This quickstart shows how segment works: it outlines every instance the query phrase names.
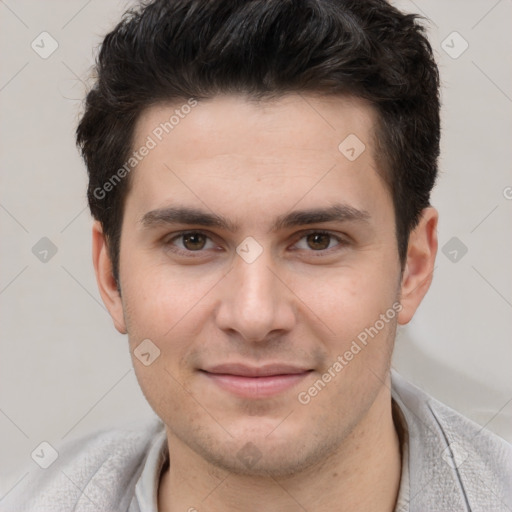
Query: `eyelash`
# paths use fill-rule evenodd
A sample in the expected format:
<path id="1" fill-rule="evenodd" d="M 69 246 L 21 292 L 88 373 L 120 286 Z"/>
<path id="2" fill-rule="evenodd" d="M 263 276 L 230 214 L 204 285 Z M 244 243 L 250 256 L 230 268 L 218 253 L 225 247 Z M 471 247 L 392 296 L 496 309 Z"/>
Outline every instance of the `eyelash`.
<path id="1" fill-rule="evenodd" d="M 173 245 L 173 242 L 187 235 L 195 234 L 204 235 L 210 242 L 213 239 L 205 232 L 197 230 L 185 231 L 176 234 L 171 238 L 164 240 L 164 245 L 172 248 L 172 252 L 185 257 L 201 257 L 205 250 L 204 248 L 196 251 L 186 250 L 180 249 Z M 345 239 L 328 231 L 316 229 L 318 230 L 311 230 L 301 233 L 299 238 L 294 243 L 295 246 L 298 242 L 309 235 L 314 234 L 326 235 L 338 242 L 337 246 L 326 249 L 316 251 L 311 249 L 307 251 L 316 257 L 321 257 L 334 250 L 338 250 L 350 243 Z M 295 249 L 301 252 L 302 249 Z"/>

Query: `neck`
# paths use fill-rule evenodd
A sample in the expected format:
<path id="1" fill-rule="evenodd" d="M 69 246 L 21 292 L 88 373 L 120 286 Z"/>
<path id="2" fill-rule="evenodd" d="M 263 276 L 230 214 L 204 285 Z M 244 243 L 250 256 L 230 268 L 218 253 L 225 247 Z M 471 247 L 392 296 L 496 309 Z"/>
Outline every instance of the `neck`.
<path id="1" fill-rule="evenodd" d="M 270 512 L 295 512 L 302 509 L 311 512 L 330 510 L 341 512 L 360 510 L 380 512 L 393 512 L 400 484 L 401 463 L 399 438 L 394 427 L 389 389 L 385 386 L 364 419 L 344 441 L 342 445 L 334 448 L 327 459 L 288 478 L 260 477 L 233 474 L 213 466 L 181 442 L 167 429 L 169 452 L 173 454 L 170 467 L 162 474 L 158 496 L 160 512 L 196 511 L 221 512 L 243 512 L 264 510 Z"/>

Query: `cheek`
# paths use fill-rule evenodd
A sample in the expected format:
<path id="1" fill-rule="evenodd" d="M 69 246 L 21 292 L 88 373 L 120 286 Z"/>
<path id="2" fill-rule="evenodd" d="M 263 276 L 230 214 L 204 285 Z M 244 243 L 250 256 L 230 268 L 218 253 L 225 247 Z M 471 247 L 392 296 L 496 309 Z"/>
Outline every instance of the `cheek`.
<path id="1" fill-rule="evenodd" d="M 205 304 L 204 298 L 218 279 L 210 276 L 199 279 L 191 278 L 185 270 L 170 266 L 165 267 L 134 259 L 125 261 L 125 271 L 128 278 L 124 280 L 122 294 L 132 362 L 138 382 L 148 402 L 160 417 L 175 417 L 190 398 L 184 390 L 188 377 L 187 368 L 180 364 L 194 345 L 193 341 L 199 338 L 201 329 L 204 324 Z"/>
<path id="2" fill-rule="evenodd" d="M 382 280 L 375 280 L 365 273 L 355 278 L 333 280 L 320 288 L 318 294 L 309 296 L 308 305 L 329 328 L 331 334 L 322 340 L 325 353 L 322 366 L 307 384 L 300 389 L 297 398 L 304 416 L 320 418 L 323 424 L 334 424 L 345 425 L 349 419 L 358 418 L 368 410 L 387 377 L 394 340 L 398 315 L 396 286 Z"/>
<path id="3" fill-rule="evenodd" d="M 193 341 L 199 337 L 202 321 L 198 319 L 205 313 L 203 300 L 216 281 L 211 277 L 200 279 L 190 279 L 186 273 L 176 271 L 177 267 L 166 269 L 135 262 L 123 289 L 123 304 L 133 367 L 140 386 L 148 402 L 159 415 L 177 413 L 181 400 L 187 400 L 181 384 L 188 379 L 187 368 L 180 364 L 194 345 Z M 143 340 L 150 340 L 149 351 L 145 347 L 149 343 Z M 143 356 L 150 351 L 150 356 Z"/>
<path id="4" fill-rule="evenodd" d="M 397 299 L 398 289 L 397 285 L 392 278 L 394 274 L 382 274 L 369 267 L 360 269 L 352 268 L 344 268 L 328 273 L 324 272 L 314 276 L 308 275 L 295 280 L 295 289 L 298 297 L 302 299 L 306 307 L 303 312 L 312 321 L 315 317 L 328 328 L 331 339 L 332 348 L 341 349 L 362 332 L 379 321 L 381 315 L 392 309 L 388 316 L 394 319 L 397 313 L 391 308 Z"/>
<path id="5" fill-rule="evenodd" d="M 204 299 L 223 275 L 214 271 L 208 274 L 196 275 L 192 267 L 181 268 L 176 265 L 170 265 L 167 261 L 156 263 L 135 257 L 125 260 L 124 269 L 128 278 L 122 282 L 123 303 L 129 334 L 134 338 L 149 338 L 162 341 L 172 337 L 174 332 L 179 331 L 186 323 L 190 336 L 198 326 L 196 322 L 190 322 L 191 318 L 201 313 Z"/>

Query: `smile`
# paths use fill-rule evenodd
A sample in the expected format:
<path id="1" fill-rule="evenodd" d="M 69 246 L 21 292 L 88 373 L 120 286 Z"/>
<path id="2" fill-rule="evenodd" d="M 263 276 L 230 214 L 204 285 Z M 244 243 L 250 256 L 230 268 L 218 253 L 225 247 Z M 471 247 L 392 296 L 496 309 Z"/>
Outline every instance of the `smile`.
<path id="1" fill-rule="evenodd" d="M 221 365 L 207 370 L 201 370 L 201 373 L 207 377 L 210 382 L 224 390 L 239 397 L 256 399 L 261 398 L 267 398 L 284 392 L 299 384 L 312 370 L 289 366 L 279 365 L 270 365 L 258 368 L 253 368 L 241 365 Z"/>

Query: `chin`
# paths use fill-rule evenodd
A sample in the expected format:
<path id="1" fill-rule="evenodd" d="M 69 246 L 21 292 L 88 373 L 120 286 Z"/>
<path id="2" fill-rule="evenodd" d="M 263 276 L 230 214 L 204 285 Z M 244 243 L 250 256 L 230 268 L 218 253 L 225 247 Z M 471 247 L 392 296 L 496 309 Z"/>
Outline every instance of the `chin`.
<path id="1" fill-rule="evenodd" d="M 336 443 L 327 437 L 322 439 L 308 435 L 299 433 L 296 429 L 281 429 L 281 424 L 279 434 L 268 429 L 254 429 L 236 432 L 228 429 L 233 436 L 227 443 L 210 440 L 206 444 L 204 439 L 196 439 L 194 450 L 205 460 L 217 468 L 240 476 L 284 478 L 289 477 L 308 470 L 319 464 L 324 463 L 332 452 Z M 304 440 L 308 440 L 309 444 L 305 444 Z"/>
<path id="2" fill-rule="evenodd" d="M 276 450 L 275 448 L 262 450 L 256 445 L 250 441 L 240 447 L 236 452 L 228 454 L 226 452 L 205 454 L 205 458 L 212 464 L 217 467 L 236 475 L 251 476 L 282 478 L 291 476 L 305 470 L 311 465 L 306 458 L 296 451 L 292 451 L 289 447 L 284 447 Z"/>

